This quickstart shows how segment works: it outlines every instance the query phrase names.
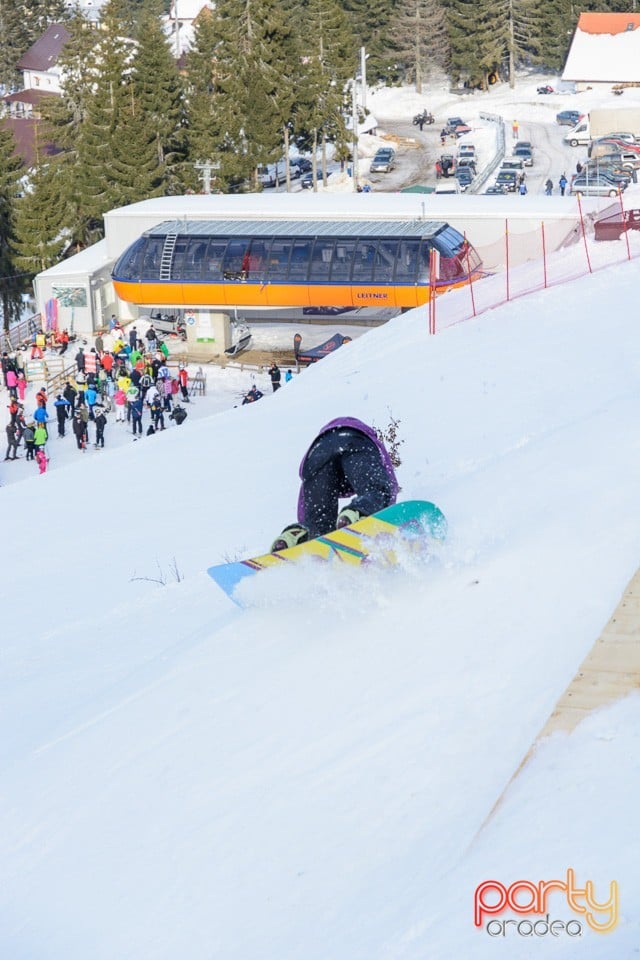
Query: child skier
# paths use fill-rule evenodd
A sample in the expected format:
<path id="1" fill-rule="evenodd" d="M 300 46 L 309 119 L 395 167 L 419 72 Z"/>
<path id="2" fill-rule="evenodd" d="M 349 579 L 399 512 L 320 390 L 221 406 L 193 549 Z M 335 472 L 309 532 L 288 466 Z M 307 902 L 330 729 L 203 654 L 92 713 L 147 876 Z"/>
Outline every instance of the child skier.
<path id="1" fill-rule="evenodd" d="M 48 459 L 46 455 L 45 451 L 43 447 L 39 447 L 35 455 L 35 459 L 38 465 L 39 471 L 40 474 L 44 474 L 47 469 Z"/>
<path id="2" fill-rule="evenodd" d="M 290 547 L 355 522 L 361 517 L 368 516 L 396 502 L 399 487 L 390 455 L 372 428 L 356 418 L 338 418 L 324 426 L 302 459 L 299 471 L 302 483 L 298 503 L 298 522 L 286 527 L 272 545 L 272 552 Z M 340 497 L 353 497 L 350 503 L 338 513 Z"/>

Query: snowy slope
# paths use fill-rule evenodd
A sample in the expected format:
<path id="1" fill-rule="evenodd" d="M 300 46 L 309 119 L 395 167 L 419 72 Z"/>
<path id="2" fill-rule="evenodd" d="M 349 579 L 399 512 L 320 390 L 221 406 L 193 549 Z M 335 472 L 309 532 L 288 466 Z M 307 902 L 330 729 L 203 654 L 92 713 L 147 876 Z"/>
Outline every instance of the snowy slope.
<path id="1" fill-rule="evenodd" d="M 265 960 L 366 960 L 538 955 L 532 940 L 512 934 L 502 945 L 473 926 L 473 889 L 482 880 L 563 877 L 568 866 L 603 891 L 613 878 L 620 882 L 621 920 L 613 934 L 554 939 L 554 956 L 631 958 L 638 945 L 638 698 L 630 698 L 542 749 L 481 839 L 468 851 L 476 832 L 612 611 L 640 559 L 639 340 L 634 312 L 639 270 L 634 262 L 508 305 L 429 338 L 425 311 L 415 311 L 361 337 L 258 404 L 219 412 L 142 443 L 119 446 L 1 489 L 5 572 L 2 582 L 0 797 L 0 945 L 11 960 L 173 960 Z M 259 550 L 294 516 L 299 459 L 319 426 L 344 413 L 384 426 L 392 415 L 400 420 L 403 497 L 434 499 L 450 518 L 450 540 L 429 565 L 392 573 L 289 570 L 266 574 L 245 587 L 249 608 L 241 613 L 205 577 L 205 566 Z M 551 912 L 565 920 L 573 916 L 560 899 Z M 170 581 L 163 587 L 149 581 L 161 570 Z M 182 580 L 170 578 L 174 558 Z"/>

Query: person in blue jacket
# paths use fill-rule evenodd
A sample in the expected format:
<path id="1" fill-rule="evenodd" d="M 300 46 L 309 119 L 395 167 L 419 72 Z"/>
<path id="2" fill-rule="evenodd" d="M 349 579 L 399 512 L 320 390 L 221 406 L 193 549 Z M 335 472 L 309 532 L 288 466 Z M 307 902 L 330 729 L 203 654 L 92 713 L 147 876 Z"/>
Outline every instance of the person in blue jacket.
<path id="1" fill-rule="evenodd" d="M 93 383 L 88 385 L 85 394 L 86 403 L 89 409 L 89 419 L 93 421 L 94 419 L 94 407 L 98 399 L 98 391 L 95 385 Z"/>
<path id="2" fill-rule="evenodd" d="M 396 502 L 399 487 L 389 453 L 373 429 L 356 418 L 344 417 L 331 421 L 322 428 L 302 459 L 299 470 L 301 485 L 298 503 L 298 522 L 288 525 L 271 545 L 272 552 L 290 547 L 355 522 L 362 517 L 371 515 Z M 347 506 L 340 510 L 339 499 L 353 497 Z"/>
<path id="3" fill-rule="evenodd" d="M 33 418 L 37 425 L 41 425 L 46 427 L 46 424 L 49 418 L 48 414 L 45 407 L 39 407 L 33 412 Z"/>

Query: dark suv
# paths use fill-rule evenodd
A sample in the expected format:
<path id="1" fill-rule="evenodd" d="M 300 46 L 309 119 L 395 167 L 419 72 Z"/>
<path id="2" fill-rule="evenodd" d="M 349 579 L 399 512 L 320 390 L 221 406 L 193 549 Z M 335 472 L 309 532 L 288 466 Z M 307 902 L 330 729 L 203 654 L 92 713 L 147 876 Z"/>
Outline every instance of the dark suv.
<path id="1" fill-rule="evenodd" d="M 516 192 L 518 181 L 517 173 L 515 171 L 507 170 L 501 170 L 496 180 L 496 185 L 509 192 Z"/>

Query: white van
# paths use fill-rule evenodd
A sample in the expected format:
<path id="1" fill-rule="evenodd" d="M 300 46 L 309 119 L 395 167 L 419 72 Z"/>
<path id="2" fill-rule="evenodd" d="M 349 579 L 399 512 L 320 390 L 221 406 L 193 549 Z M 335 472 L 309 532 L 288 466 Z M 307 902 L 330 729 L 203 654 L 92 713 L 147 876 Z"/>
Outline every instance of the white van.
<path id="1" fill-rule="evenodd" d="M 262 165 L 258 167 L 258 182 L 264 187 L 274 187 L 286 181 L 286 164 L 284 158 L 278 162 L 273 164 Z"/>
<path id="2" fill-rule="evenodd" d="M 583 119 L 568 133 L 564 137 L 564 142 L 573 147 L 581 145 L 588 145 L 591 140 L 589 119 Z"/>

